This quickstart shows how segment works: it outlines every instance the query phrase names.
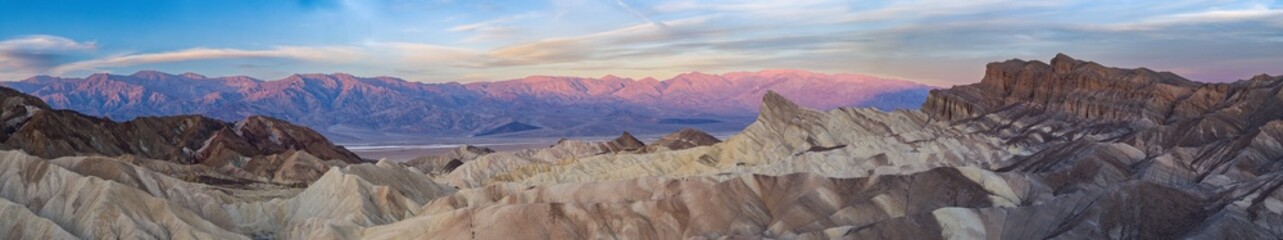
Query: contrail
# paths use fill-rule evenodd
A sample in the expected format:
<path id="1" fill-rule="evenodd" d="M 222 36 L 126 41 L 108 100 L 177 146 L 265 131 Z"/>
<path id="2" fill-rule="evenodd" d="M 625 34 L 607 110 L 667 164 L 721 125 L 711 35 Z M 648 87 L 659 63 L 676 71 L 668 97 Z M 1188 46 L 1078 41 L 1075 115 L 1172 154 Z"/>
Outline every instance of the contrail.
<path id="1" fill-rule="evenodd" d="M 616 0 L 617 4 L 628 11 L 632 14 L 642 19 L 647 22 L 664 29 L 669 27 L 661 22 L 654 21 L 640 12 L 636 10 L 622 0 Z"/>

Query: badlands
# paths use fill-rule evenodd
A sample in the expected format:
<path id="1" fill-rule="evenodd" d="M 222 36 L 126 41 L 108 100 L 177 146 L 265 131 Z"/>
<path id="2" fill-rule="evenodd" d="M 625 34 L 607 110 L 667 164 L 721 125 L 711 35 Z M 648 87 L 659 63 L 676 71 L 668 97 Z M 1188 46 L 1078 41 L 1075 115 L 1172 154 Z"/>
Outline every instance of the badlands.
<path id="1" fill-rule="evenodd" d="M 735 238 L 834 239 L 1279 239 L 1283 233 L 1283 77 L 1263 75 L 1230 83 L 1205 83 L 1146 69 L 1120 69 L 1058 55 L 1049 62 L 1015 60 L 991 63 L 979 83 L 932 91 L 920 110 L 881 111 L 869 108 L 806 109 L 771 91 L 763 95 L 759 117 L 740 133 L 723 140 L 689 128 L 647 144 L 626 133 L 614 140 L 598 142 L 565 140 L 547 148 L 502 152 L 467 145 L 445 155 L 423 157 L 407 162 L 366 162 L 311 130 L 267 117 L 250 117 L 234 123 L 197 116 L 148 117 L 121 123 L 51 108 L 39 99 L 8 89 L 0 89 L 0 216 L 0 235 L 12 239 L 706 239 Z"/>

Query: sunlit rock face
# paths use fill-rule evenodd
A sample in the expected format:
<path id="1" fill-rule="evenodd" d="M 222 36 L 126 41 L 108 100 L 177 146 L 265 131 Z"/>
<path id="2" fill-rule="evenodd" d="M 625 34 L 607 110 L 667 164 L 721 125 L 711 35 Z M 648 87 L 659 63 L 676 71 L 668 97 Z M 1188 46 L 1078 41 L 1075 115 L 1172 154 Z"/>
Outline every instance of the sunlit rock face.
<path id="1" fill-rule="evenodd" d="M 817 111 L 802 107 L 776 92 L 763 94 L 757 120 L 745 130 L 723 141 L 698 131 L 682 130 L 647 144 L 627 134 L 605 142 L 566 140 L 546 148 L 503 153 L 468 145 L 446 155 L 423 157 L 405 164 L 343 162 L 298 144 L 258 164 L 233 171 L 208 165 L 139 155 L 42 157 L 16 150 L 0 151 L 0 231 L 14 238 L 41 239 L 77 238 L 294 239 L 501 239 L 524 238 L 590 239 L 605 238 L 650 239 L 720 238 L 843 239 L 1276 239 L 1283 236 L 1282 164 L 1283 140 L 1283 77 L 1263 76 L 1231 83 L 1202 83 L 1151 70 L 1110 68 L 1060 55 L 1050 63 L 1016 60 L 990 64 L 982 82 L 933 92 L 921 110 L 883 111 L 851 108 Z M 27 119 L 42 106 L 33 98 L 13 94 L 0 104 L 35 106 L 6 110 L 3 119 Z M 226 181 L 264 176 L 315 178 L 302 184 L 274 184 L 269 181 Z M 271 135 L 241 134 L 256 139 Z"/>

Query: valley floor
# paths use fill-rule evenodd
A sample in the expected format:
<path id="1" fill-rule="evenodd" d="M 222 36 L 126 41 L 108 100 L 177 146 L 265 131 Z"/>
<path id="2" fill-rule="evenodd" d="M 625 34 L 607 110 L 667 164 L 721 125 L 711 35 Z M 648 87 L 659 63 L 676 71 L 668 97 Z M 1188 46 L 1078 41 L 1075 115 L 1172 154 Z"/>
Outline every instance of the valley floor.
<path id="1" fill-rule="evenodd" d="M 549 147 L 566 138 L 543 137 L 537 138 L 516 138 L 494 137 L 489 138 L 479 137 L 425 137 L 433 140 L 427 141 L 404 141 L 384 142 L 374 141 L 338 143 L 364 159 L 375 160 L 385 159 L 396 162 L 404 162 L 419 157 L 437 155 L 448 153 L 459 147 L 468 146 L 486 147 L 499 152 L 512 152 L 521 150 L 543 148 Z M 659 139 L 663 135 L 655 134 L 635 136 L 640 140 L 646 143 L 651 143 Z M 588 141 L 607 141 L 617 136 L 608 137 L 574 137 L 569 139 Z M 720 139 L 724 139 L 735 134 L 735 132 L 718 132 L 710 134 Z"/>

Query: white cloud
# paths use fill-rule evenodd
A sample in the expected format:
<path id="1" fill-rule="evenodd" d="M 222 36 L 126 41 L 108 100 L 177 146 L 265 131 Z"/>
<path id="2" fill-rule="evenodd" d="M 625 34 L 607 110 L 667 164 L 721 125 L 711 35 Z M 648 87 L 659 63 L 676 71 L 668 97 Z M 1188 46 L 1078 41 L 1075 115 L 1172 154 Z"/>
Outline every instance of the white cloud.
<path id="1" fill-rule="evenodd" d="M 1194 25 L 1211 24 L 1232 23 L 1254 21 L 1264 21 L 1278 25 L 1283 26 L 1283 9 L 1273 9 L 1259 5 L 1251 8 L 1232 10 L 1208 10 L 1199 12 L 1164 15 L 1145 19 L 1135 22 L 1114 24 L 1110 24 L 1092 28 L 1111 31 L 1147 31 L 1158 30 L 1170 27 Z"/>
<path id="2" fill-rule="evenodd" d="M 485 64 L 477 67 L 487 67 L 575 62 L 595 60 L 608 57 L 610 52 L 631 48 L 644 47 L 648 44 L 660 44 L 679 39 L 692 40 L 701 32 L 689 28 L 703 23 L 709 18 L 697 17 L 670 21 L 657 24 L 645 23 L 612 30 L 565 38 L 551 38 L 525 42 L 494 49 L 485 54 L 489 58 Z"/>
<path id="3" fill-rule="evenodd" d="M 4 41 L 0 41 L 0 79 L 15 79 L 45 72 L 51 67 L 58 64 L 58 61 L 74 53 L 92 51 L 98 48 L 97 44 L 93 42 L 79 42 L 63 37 L 47 35 L 30 35 Z"/>
<path id="4" fill-rule="evenodd" d="M 641 12 L 637 10 L 631 6 L 623 0 L 616 0 L 617 5 L 623 8 L 631 14 L 643 20 L 644 21 L 654 25 L 661 28 L 668 28 L 664 23 L 655 21 Z"/>
<path id="5" fill-rule="evenodd" d="M 475 34 L 462 40 L 463 42 L 493 41 L 510 39 L 521 32 L 519 29 L 513 26 L 513 22 L 538 16 L 536 13 L 527 13 L 525 14 L 513 15 L 480 22 L 458 25 L 446 29 L 446 31 L 453 32 L 463 32 L 473 33 Z"/>
<path id="6" fill-rule="evenodd" d="M 283 47 L 253 50 L 218 48 L 202 48 L 111 56 L 60 65 L 70 60 L 85 58 L 98 44 L 48 36 L 31 37 L 0 42 L 0 54 L 7 49 L 25 49 L 21 54 L 0 55 L 0 66 L 14 66 L 13 59 L 24 59 L 22 68 L 41 73 L 84 71 L 204 59 L 227 59 L 276 58 L 291 62 L 325 62 L 338 64 L 281 65 L 279 71 L 360 71 L 419 79 L 496 79 L 534 74 L 603 74 L 657 76 L 683 71 L 754 70 L 758 68 L 800 68 L 831 72 L 857 72 L 936 80 L 935 85 L 978 80 L 985 62 L 1014 58 L 1043 59 L 1060 52 L 1098 61 L 1126 59 L 1131 66 L 1167 67 L 1212 75 L 1230 71 L 1206 69 L 1209 64 L 1188 64 L 1194 60 L 1224 62 L 1229 59 L 1255 59 L 1241 64 L 1265 70 L 1282 60 L 1283 10 L 1259 5 L 1259 1 L 1219 0 L 1178 0 L 1159 3 L 1143 1 L 1067 0 L 1031 1 L 1005 0 L 950 1 L 946 0 L 866 1 L 832 0 L 663 0 L 659 2 L 630 0 L 554 0 L 546 6 L 531 4 L 529 9 L 466 13 L 446 20 L 418 19 L 404 26 L 395 21 L 369 21 L 375 29 L 346 34 L 337 41 L 317 40 L 314 46 Z M 54 49 L 81 56 L 46 62 Z M 489 20 L 459 24 L 457 18 L 482 17 Z M 357 5 L 366 4 L 354 1 L 339 6 Z M 376 13 L 367 18 L 383 19 Z"/>
<path id="7" fill-rule="evenodd" d="M 851 9 L 847 5 L 851 2 L 832 0 L 741 0 L 719 1 L 672 0 L 655 6 L 656 11 L 667 12 L 705 12 L 709 14 L 733 14 L 753 19 L 794 20 L 824 20 L 850 13 Z"/>
<path id="8" fill-rule="evenodd" d="M 396 56 L 395 60 L 403 65 L 410 65 L 406 67 L 421 66 L 460 65 L 470 65 L 480 61 L 481 55 L 480 51 L 464 48 L 439 45 L 415 43 L 403 42 L 370 42 L 363 45 L 369 50 L 389 55 Z"/>
<path id="9" fill-rule="evenodd" d="M 161 63 L 216 59 L 247 58 L 281 58 L 321 62 L 340 62 L 351 61 L 364 56 L 360 50 L 347 47 L 307 47 L 285 46 L 267 50 L 216 49 L 206 48 L 195 48 L 169 52 L 119 55 L 70 63 L 58 66 L 49 71 L 57 75 L 78 71 L 92 71 L 104 68 L 130 66 Z"/>
<path id="10" fill-rule="evenodd" d="M 32 52 L 47 51 L 62 51 L 85 50 L 92 50 L 97 48 L 96 42 L 79 42 L 63 37 L 47 35 L 30 35 L 8 40 L 0 41 L 0 52 L 19 51 L 28 51 Z"/>
<path id="11" fill-rule="evenodd" d="M 1005 10 L 1035 8 L 1048 8 L 1062 6 L 1070 2 L 1065 0 L 1028 1 L 1012 0 L 982 0 L 962 1 L 940 0 L 917 0 L 896 2 L 887 6 L 861 11 L 854 11 L 839 17 L 840 22 L 870 22 L 894 20 L 910 20 L 931 17 L 964 15 L 988 12 L 996 12 Z M 992 18 L 1001 18 L 1000 15 Z"/>

